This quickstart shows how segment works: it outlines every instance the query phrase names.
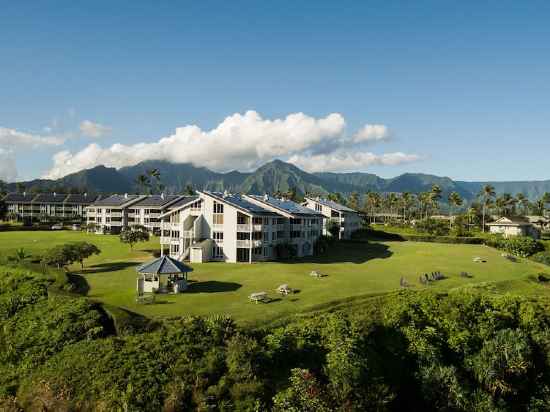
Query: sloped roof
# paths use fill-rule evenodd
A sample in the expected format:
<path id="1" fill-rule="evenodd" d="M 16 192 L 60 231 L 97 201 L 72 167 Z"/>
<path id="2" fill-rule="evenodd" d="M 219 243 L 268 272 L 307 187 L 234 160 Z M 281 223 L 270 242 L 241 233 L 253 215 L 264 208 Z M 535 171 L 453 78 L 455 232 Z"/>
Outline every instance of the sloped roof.
<path id="1" fill-rule="evenodd" d="M 3 200 L 7 203 L 28 202 L 30 203 L 36 195 L 37 194 L 33 194 L 25 193 L 26 194 L 18 193 L 8 193 L 4 198 Z"/>
<path id="2" fill-rule="evenodd" d="M 301 205 L 295 202 L 290 200 L 280 199 L 267 195 L 262 196 L 254 195 L 246 195 L 249 197 L 259 202 L 263 203 L 283 212 L 293 215 L 322 216 L 321 214 L 311 209 Z"/>
<path id="3" fill-rule="evenodd" d="M 330 200 L 322 198 L 306 198 L 308 199 L 335 210 L 345 212 L 352 212 L 357 213 L 357 211 L 346 206 Z"/>
<path id="4" fill-rule="evenodd" d="M 193 271 L 193 269 L 187 265 L 179 261 L 168 256 L 162 256 L 150 262 L 148 262 L 136 268 L 136 271 L 141 274 L 169 274 L 184 273 Z"/>
<path id="5" fill-rule="evenodd" d="M 276 213 L 270 210 L 259 205 L 253 203 L 247 200 L 239 194 L 233 194 L 213 192 L 204 191 L 203 193 L 212 197 L 218 201 L 222 202 L 241 210 L 253 214 L 276 215 Z"/>
<path id="6" fill-rule="evenodd" d="M 36 195 L 32 202 L 35 203 L 63 203 L 67 197 L 68 196 L 67 194 L 51 193 L 41 193 Z"/>
<path id="7" fill-rule="evenodd" d="M 89 204 L 95 201 L 100 199 L 100 197 L 96 195 L 78 194 L 69 194 L 65 201 L 66 204 Z"/>
<path id="8" fill-rule="evenodd" d="M 120 195 L 116 194 L 105 198 L 97 200 L 93 204 L 93 206 L 121 206 L 127 203 L 140 198 L 140 195 Z"/>
<path id="9" fill-rule="evenodd" d="M 132 205 L 134 207 L 161 207 L 176 200 L 181 196 L 175 195 L 152 195 L 145 197 Z"/>
<path id="10" fill-rule="evenodd" d="M 522 217 L 512 217 L 506 216 L 498 219 L 494 222 L 489 223 L 486 225 L 491 226 L 504 226 L 508 225 L 509 226 L 521 226 L 532 225 L 529 221 Z"/>

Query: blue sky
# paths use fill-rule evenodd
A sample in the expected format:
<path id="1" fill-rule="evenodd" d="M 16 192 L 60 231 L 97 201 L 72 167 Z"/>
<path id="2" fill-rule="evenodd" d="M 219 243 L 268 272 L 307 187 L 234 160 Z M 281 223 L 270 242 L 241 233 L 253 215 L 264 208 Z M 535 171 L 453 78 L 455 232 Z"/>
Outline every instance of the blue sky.
<path id="1" fill-rule="evenodd" d="M 389 177 L 405 172 L 425 172 L 467 180 L 510 180 L 549 179 L 550 135 L 550 3 L 542 1 L 434 2 L 283 2 L 138 2 L 8 2 L 2 5 L 0 34 L 0 178 L 13 179 L 16 167 L 18 179 L 61 175 L 100 163 L 118 167 L 151 157 L 193 162 L 219 170 L 248 169 L 275 157 L 290 160 L 309 170 L 366 171 Z"/>

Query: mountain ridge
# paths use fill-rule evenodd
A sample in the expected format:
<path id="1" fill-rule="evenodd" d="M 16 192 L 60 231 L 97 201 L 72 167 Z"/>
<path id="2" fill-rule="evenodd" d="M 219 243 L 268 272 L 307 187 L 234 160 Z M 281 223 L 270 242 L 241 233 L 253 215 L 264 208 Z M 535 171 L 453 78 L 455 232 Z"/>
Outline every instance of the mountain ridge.
<path id="1" fill-rule="evenodd" d="M 472 200 L 486 183 L 493 185 L 498 195 L 505 192 L 513 194 L 522 193 L 531 200 L 536 200 L 546 192 L 550 192 L 550 180 L 495 182 L 473 182 L 454 180 L 448 177 L 421 173 L 407 173 L 391 178 L 383 178 L 371 173 L 361 172 L 342 173 L 330 172 L 309 173 L 292 164 L 279 160 L 274 160 L 261 166 L 253 172 L 230 171 L 225 173 L 213 171 L 205 167 L 198 167 L 188 163 L 177 164 L 164 161 L 148 161 L 119 169 L 101 166 L 79 171 L 56 180 L 39 179 L 23 182 L 27 190 L 53 191 L 57 188 L 76 188 L 96 193 L 132 193 L 140 190 L 136 182 L 137 177 L 152 169 L 158 169 L 166 192 L 173 193 L 183 192 L 189 184 L 196 189 L 219 191 L 227 190 L 236 192 L 260 194 L 287 191 L 294 187 L 299 194 L 312 193 L 323 195 L 332 192 L 347 194 L 354 192 L 364 193 L 369 191 L 382 192 L 405 192 L 418 193 L 430 190 L 433 184 L 438 184 L 443 192 L 443 198 L 447 197 L 450 192 L 455 191 L 467 200 Z M 16 183 L 10 183 L 7 188 L 13 191 L 16 187 Z"/>

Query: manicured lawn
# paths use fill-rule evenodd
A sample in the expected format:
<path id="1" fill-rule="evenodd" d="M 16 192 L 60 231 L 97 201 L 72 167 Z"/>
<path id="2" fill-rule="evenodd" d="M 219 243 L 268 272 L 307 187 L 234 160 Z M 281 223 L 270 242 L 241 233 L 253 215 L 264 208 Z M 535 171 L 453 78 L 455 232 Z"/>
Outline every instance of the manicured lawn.
<path id="1" fill-rule="evenodd" d="M 65 231 L 61 232 L 0 232 L 0 253 L 23 247 L 30 252 L 38 252 L 56 244 L 79 240 L 85 240 L 95 243 L 102 250 L 102 254 L 89 260 L 83 274 L 88 297 L 153 317 L 163 317 L 188 314 L 198 315 L 227 314 L 242 322 L 268 320 L 276 317 L 308 310 L 332 301 L 358 296 L 383 293 L 399 289 L 399 279 L 403 275 L 415 290 L 423 287 L 418 280 L 420 274 L 435 271 L 441 271 L 448 278 L 426 286 L 434 289 L 445 290 L 468 284 L 499 281 L 494 287 L 506 292 L 550 295 L 550 289 L 529 281 L 529 277 L 541 272 L 550 273 L 550 268 L 524 259 L 515 264 L 502 257 L 499 251 L 483 246 L 409 242 L 345 243 L 337 245 L 329 256 L 301 260 L 294 263 L 267 263 L 245 264 L 209 263 L 192 265 L 195 271 L 190 274 L 191 284 L 187 292 L 177 295 L 157 295 L 157 303 L 145 305 L 135 303 L 136 278 L 135 267 L 138 263 L 151 258 L 150 252 L 158 249 L 158 240 L 153 239 L 146 244 L 139 244 L 132 253 L 128 246 L 121 244 L 116 236 L 86 234 Z M 255 304 L 248 301 L 249 293 L 266 291 L 274 300 L 267 304 Z M 274 289 L 285 283 L 300 292 L 286 297 L 277 296 Z M 313 269 L 328 276 L 318 279 L 308 276 Z M 472 274 L 474 278 L 466 279 L 458 276 L 462 270 Z M 471 260 L 477 256 L 486 259 L 487 263 L 475 263 Z"/>

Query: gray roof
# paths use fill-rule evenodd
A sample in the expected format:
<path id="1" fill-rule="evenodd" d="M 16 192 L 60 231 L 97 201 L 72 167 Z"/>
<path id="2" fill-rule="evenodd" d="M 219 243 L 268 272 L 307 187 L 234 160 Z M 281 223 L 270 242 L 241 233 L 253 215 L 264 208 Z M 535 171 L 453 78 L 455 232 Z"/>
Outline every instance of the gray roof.
<path id="1" fill-rule="evenodd" d="M 99 198 L 97 195 L 75 194 L 44 193 L 33 194 L 8 193 L 3 200 L 8 203 L 33 203 L 44 204 L 48 203 L 80 204 L 89 204 L 95 201 Z"/>
<path id="2" fill-rule="evenodd" d="M 316 212 L 293 201 L 284 199 L 280 199 L 267 195 L 262 196 L 254 195 L 247 195 L 250 197 L 258 201 L 268 205 L 274 208 L 294 215 L 321 216 L 321 214 Z"/>
<path id="3" fill-rule="evenodd" d="M 36 194 L 31 194 L 27 193 L 23 194 L 19 193 L 10 193 L 5 196 L 3 200 L 7 203 L 26 203 L 24 202 L 30 203 L 36 196 Z"/>
<path id="4" fill-rule="evenodd" d="M 194 202 L 199 199 L 199 197 L 194 195 L 192 196 L 184 196 L 180 198 L 180 199 L 173 203 L 168 206 L 168 209 L 175 209 L 177 208 L 188 204 Z"/>
<path id="5" fill-rule="evenodd" d="M 100 197 L 96 195 L 78 194 L 69 194 L 65 201 L 66 204 L 88 204 L 92 203 L 100 198 Z"/>
<path id="6" fill-rule="evenodd" d="M 141 195 L 112 195 L 110 196 L 96 201 L 91 205 L 96 206 L 121 206 L 133 200 L 137 200 Z"/>
<path id="7" fill-rule="evenodd" d="M 67 197 L 68 196 L 67 194 L 51 193 L 41 193 L 36 195 L 32 202 L 35 203 L 63 203 Z"/>
<path id="8" fill-rule="evenodd" d="M 357 211 L 346 206 L 330 200 L 321 198 L 308 198 L 309 200 L 314 201 L 320 204 L 328 207 L 335 210 L 345 212 L 354 212 L 356 213 Z"/>
<path id="9" fill-rule="evenodd" d="M 147 207 L 145 206 L 154 207 L 161 207 L 169 203 L 174 201 L 181 196 L 175 195 L 152 195 L 146 197 L 139 201 L 133 204 L 133 207 L 142 207 L 140 206 Z"/>
<path id="10" fill-rule="evenodd" d="M 239 194 L 230 194 L 214 192 L 209 192 L 205 191 L 204 193 L 212 197 L 221 202 L 224 202 L 239 209 L 252 214 L 276 215 L 276 213 L 272 211 L 261 206 L 255 204 L 249 201 L 244 198 Z"/>
<path id="11" fill-rule="evenodd" d="M 193 269 L 187 265 L 179 261 L 168 256 L 162 256 L 150 262 L 148 262 L 136 268 L 136 271 L 141 274 L 171 274 L 184 273 L 193 271 Z"/>

